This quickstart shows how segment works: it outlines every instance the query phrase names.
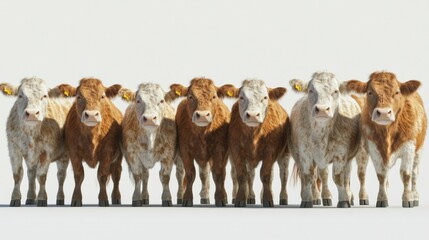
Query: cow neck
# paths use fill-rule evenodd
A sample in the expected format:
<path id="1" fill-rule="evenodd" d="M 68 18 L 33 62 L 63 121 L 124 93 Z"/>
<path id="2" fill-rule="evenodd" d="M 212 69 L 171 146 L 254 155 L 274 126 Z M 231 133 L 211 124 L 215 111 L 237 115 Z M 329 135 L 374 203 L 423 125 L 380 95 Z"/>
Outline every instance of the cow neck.
<path id="1" fill-rule="evenodd" d="M 93 127 L 91 127 L 87 126 L 82 123 L 80 125 L 82 136 L 83 137 L 90 141 L 93 145 L 96 145 L 99 141 L 100 138 L 102 134 L 102 122 L 97 125 Z"/>
<path id="2" fill-rule="evenodd" d="M 154 149 L 155 147 L 155 141 L 159 133 L 161 126 L 161 125 L 154 130 L 149 130 L 144 128 L 140 126 L 141 130 L 144 133 L 140 136 L 143 137 L 145 137 L 147 140 L 148 146 L 147 144 L 148 150 Z M 140 141 L 143 141 L 143 139 L 140 139 Z M 161 122 L 162 124 L 162 121 Z"/>
<path id="3" fill-rule="evenodd" d="M 337 109 L 334 113 L 333 117 L 330 119 L 326 121 L 322 122 L 317 121 L 312 117 L 309 118 L 310 124 L 312 131 L 311 131 L 313 135 L 318 135 L 322 137 L 329 137 L 329 133 L 334 127 L 335 129 L 335 123 L 336 123 L 339 116 L 338 107 Z"/>
<path id="4" fill-rule="evenodd" d="M 40 122 L 36 124 L 32 126 L 30 126 L 26 125 L 28 124 L 22 123 L 22 127 L 27 136 L 31 137 L 38 136 L 40 135 L 42 127 L 42 123 L 44 122 Z"/>

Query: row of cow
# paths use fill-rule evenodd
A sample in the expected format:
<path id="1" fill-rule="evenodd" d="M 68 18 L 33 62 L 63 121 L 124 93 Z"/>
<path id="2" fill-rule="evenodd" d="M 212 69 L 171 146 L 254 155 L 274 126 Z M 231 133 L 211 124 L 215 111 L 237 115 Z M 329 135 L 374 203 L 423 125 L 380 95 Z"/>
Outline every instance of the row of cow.
<path id="1" fill-rule="evenodd" d="M 389 170 L 399 157 L 401 161 L 400 173 L 404 186 L 403 207 L 419 206 L 419 197 L 416 186 L 420 156 L 426 132 L 427 121 L 422 101 L 417 91 L 420 81 L 399 82 L 392 72 L 376 72 L 370 75 L 368 83 L 355 80 L 340 83 L 331 72 L 315 72 L 309 82 L 296 79 L 289 81 L 293 90 L 304 95 L 293 107 L 290 118 L 278 101 L 286 92 L 286 87 L 268 88 L 262 80 L 245 80 L 239 89 L 230 84 L 218 87 L 208 78 L 194 78 L 188 87 L 174 83 L 166 94 L 157 83 L 140 84 L 136 92 L 117 85 L 105 87 L 100 80 L 93 78 L 82 79 L 76 88 L 66 84 L 49 89 L 40 78 L 25 78 L 18 87 L 6 83 L 0 85 L 3 94 L 18 97 L 7 120 L 7 138 L 15 186 L 12 195 L 10 206 L 21 206 L 20 186 L 23 176 L 22 159 L 26 164 L 29 185 L 26 203 L 47 206 L 46 177 L 50 163 L 56 161 L 58 182 L 57 205 L 64 205 L 63 186 L 69 161 L 72 165 L 75 184 L 70 206 L 82 206 L 81 186 L 84 179 L 83 161 L 94 169 L 98 164 L 99 206 L 109 206 L 106 184 L 109 178 L 113 179 L 112 204 L 121 204 L 119 185 L 122 170 L 121 165 L 124 155 L 136 187 L 132 199 L 132 206 L 149 204 L 148 184 L 149 170 L 159 161 L 161 165 L 159 176 L 163 187 L 162 206 L 172 206 L 172 199 L 169 184 L 172 169 L 175 164 L 178 185 L 177 202 L 183 206 L 193 206 L 192 188 L 196 175 L 194 159 L 198 166 L 202 187 L 200 194 L 202 204 L 209 204 L 209 184 L 211 171 L 216 188 L 214 197 L 216 206 L 225 206 L 228 202 L 225 188 L 226 166 L 230 158 L 233 184 L 232 200 L 237 208 L 256 203 L 253 185 L 257 165 L 262 162 L 260 176 L 263 185 L 261 200 L 264 207 L 274 207 L 271 184 L 273 164 L 279 164 L 281 182 L 280 205 L 288 205 L 286 186 L 290 156 L 296 161 L 294 170 L 301 181 L 301 207 L 311 207 L 316 204 L 332 205 L 332 197 L 328 187 L 328 165 L 333 164 L 333 179 L 338 189 L 338 207 L 349 207 L 354 203 L 350 187 L 351 161 L 355 158 L 358 165 L 358 176 L 360 181 L 359 204 L 369 205 L 365 184 L 365 177 L 369 154 L 373 161 L 379 182 L 379 190 L 376 207 L 388 207 L 387 186 Z M 110 100 L 117 95 L 130 103 L 124 116 Z M 222 101 L 223 97 L 238 98 L 230 111 Z M 184 96 L 175 111 L 170 102 Z M 37 177 L 40 187 L 36 197 L 35 182 Z"/>

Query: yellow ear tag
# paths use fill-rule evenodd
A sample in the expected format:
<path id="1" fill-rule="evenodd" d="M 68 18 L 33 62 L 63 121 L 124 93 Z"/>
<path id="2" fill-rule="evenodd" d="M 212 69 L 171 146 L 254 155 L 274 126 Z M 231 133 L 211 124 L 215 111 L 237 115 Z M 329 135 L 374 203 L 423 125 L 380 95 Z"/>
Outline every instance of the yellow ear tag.
<path id="1" fill-rule="evenodd" d="M 231 91 L 227 91 L 227 95 L 231 97 L 233 96 L 233 93 Z"/>
<path id="2" fill-rule="evenodd" d="M 130 96 L 128 94 L 124 93 L 122 97 L 124 100 L 129 101 L 130 101 Z"/>
<path id="3" fill-rule="evenodd" d="M 300 85 L 296 84 L 295 85 L 295 89 L 300 92 L 302 91 L 302 87 Z"/>
<path id="4" fill-rule="evenodd" d="M 180 96 L 181 94 L 182 93 L 178 90 L 175 91 L 176 95 Z"/>
<path id="5" fill-rule="evenodd" d="M 11 95 L 12 93 L 11 89 L 5 88 L 4 87 L 3 92 L 7 94 L 7 95 Z"/>
<path id="6" fill-rule="evenodd" d="M 69 95 L 69 91 L 66 90 L 62 93 L 64 93 L 64 95 L 68 97 Z"/>

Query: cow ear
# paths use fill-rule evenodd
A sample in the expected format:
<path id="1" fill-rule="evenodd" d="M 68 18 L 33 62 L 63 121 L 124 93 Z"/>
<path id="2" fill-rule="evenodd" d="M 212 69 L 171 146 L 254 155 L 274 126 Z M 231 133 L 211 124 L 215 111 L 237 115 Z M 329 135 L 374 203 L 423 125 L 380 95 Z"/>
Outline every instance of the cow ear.
<path id="1" fill-rule="evenodd" d="M 112 98 L 118 95 L 119 92 L 122 88 L 122 86 L 118 84 L 115 84 L 111 86 L 107 88 L 106 87 L 105 93 L 108 98 Z"/>
<path id="2" fill-rule="evenodd" d="M 72 97 L 76 96 L 76 88 L 71 86 L 67 84 L 61 84 L 54 88 L 50 89 L 48 93 L 49 97 L 55 98 L 56 97 Z"/>
<path id="3" fill-rule="evenodd" d="M 269 88 L 268 87 L 269 99 L 273 100 L 277 100 L 281 98 L 286 93 L 287 89 L 283 87 L 278 87 L 273 89 Z"/>
<path id="4" fill-rule="evenodd" d="M 127 102 L 131 102 L 135 100 L 135 96 L 136 96 L 135 92 L 129 89 L 125 88 L 121 88 L 118 93 L 118 94 L 121 98 L 123 100 Z"/>
<path id="5" fill-rule="evenodd" d="M 230 98 L 238 98 L 239 93 L 239 89 L 234 86 L 230 84 L 227 84 L 222 86 L 218 88 L 217 89 L 217 94 L 219 98 L 229 97 Z"/>
<path id="6" fill-rule="evenodd" d="M 165 94 L 165 101 L 170 102 L 171 102 L 180 97 L 185 97 L 188 93 L 188 88 L 180 84 L 172 84 L 170 87 L 170 91 Z"/>
<path id="7" fill-rule="evenodd" d="M 405 95 L 405 96 L 409 95 L 413 93 L 420 87 L 421 83 L 420 81 L 415 80 L 411 80 L 401 84 L 400 87 L 401 94 Z"/>
<path id="8" fill-rule="evenodd" d="M 307 92 L 308 88 L 308 82 L 302 81 L 304 80 L 297 79 L 293 79 L 289 81 L 289 84 L 293 90 L 294 91 L 299 93 L 303 93 Z"/>
<path id="9" fill-rule="evenodd" d="M 3 94 L 7 96 L 17 96 L 18 92 L 18 87 L 10 85 L 11 84 L 5 83 L 1 83 L 0 85 L 0 89 Z"/>
<path id="10" fill-rule="evenodd" d="M 351 80 L 344 82 L 342 85 L 343 91 L 348 92 L 354 92 L 360 94 L 365 94 L 367 91 L 367 83 L 356 80 Z"/>

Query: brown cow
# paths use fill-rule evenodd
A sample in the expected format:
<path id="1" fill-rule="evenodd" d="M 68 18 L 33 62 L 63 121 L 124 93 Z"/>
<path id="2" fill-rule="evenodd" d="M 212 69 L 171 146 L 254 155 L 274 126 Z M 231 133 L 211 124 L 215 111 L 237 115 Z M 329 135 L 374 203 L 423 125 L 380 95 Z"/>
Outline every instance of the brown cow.
<path id="1" fill-rule="evenodd" d="M 264 82 L 260 80 L 244 80 L 240 89 L 230 86 L 222 87 L 224 92 L 229 96 L 240 99 L 233 105 L 231 116 L 231 120 L 229 128 L 229 147 L 231 154 L 231 159 L 236 172 L 238 183 L 238 191 L 235 200 L 235 207 L 245 207 L 249 197 L 248 195 L 253 186 L 248 186 L 248 179 L 253 177 L 252 173 L 258 164 L 262 161 L 260 176 L 263 185 L 262 202 L 264 207 L 274 207 L 272 192 L 271 188 L 273 164 L 277 161 L 279 165 L 281 174 L 282 190 L 280 197 L 280 204 L 287 205 L 286 183 L 288 175 L 287 170 L 289 159 L 286 137 L 287 136 L 288 116 L 286 112 L 277 100 L 285 94 L 286 89 L 281 87 L 273 89 L 267 88 Z"/>
<path id="2" fill-rule="evenodd" d="M 389 72 L 375 72 L 371 74 L 367 83 L 354 80 L 349 81 L 345 86 L 348 90 L 363 94 L 366 94 L 366 101 L 362 116 L 362 121 L 363 133 L 368 144 L 368 150 L 375 168 L 379 182 L 379 190 L 376 207 L 388 207 L 388 202 L 387 191 L 388 173 L 389 169 L 393 166 L 398 158 L 401 158 L 401 163 L 400 172 L 404 187 L 402 207 L 411 207 L 419 205 L 419 196 L 416 187 L 416 183 L 420 158 L 427 127 L 427 119 L 421 97 L 416 91 L 420 87 L 420 82 L 415 80 L 408 81 L 404 83 L 399 82 L 394 74 Z"/>
<path id="3" fill-rule="evenodd" d="M 215 206 L 225 206 L 227 202 L 227 196 L 224 185 L 228 155 L 228 147 L 227 138 L 230 113 L 227 107 L 220 98 L 224 97 L 224 93 L 219 88 L 215 86 L 212 80 L 205 78 L 196 78 L 191 81 L 190 87 L 185 87 L 179 84 L 174 84 L 170 86 L 170 94 L 174 94 L 188 97 L 179 104 L 176 114 L 176 119 L 179 149 L 179 153 L 183 161 L 185 172 L 186 189 L 184 194 L 182 206 L 193 207 L 193 197 L 192 188 L 195 177 L 195 172 L 194 159 L 204 172 L 211 167 L 211 169 L 216 187 L 215 196 Z M 201 174 L 203 185 L 208 183 L 208 174 Z M 201 203 L 208 203 L 208 199 L 201 198 Z"/>
<path id="4" fill-rule="evenodd" d="M 65 127 L 65 140 L 67 149 L 69 153 L 73 169 L 75 181 L 75 187 L 72 198 L 71 206 L 82 206 L 82 198 L 81 187 L 84 177 L 84 169 L 82 163 L 84 160 L 91 168 L 95 168 L 99 163 L 98 172 L 98 179 L 100 187 L 99 197 L 99 206 L 109 206 L 108 197 L 106 191 L 106 185 L 108 178 L 112 175 L 114 185 L 112 193 L 112 204 L 120 204 L 121 198 L 119 188 L 119 184 L 122 168 L 121 169 L 122 154 L 120 150 L 121 128 L 122 114 L 110 99 L 116 96 L 121 88 L 120 84 L 105 88 L 100 80 L 93 78 L 85 78 L 80 81 L 79 87 L 75 88 L 65 84 L 57 87 L 67 96 L 76 96 L 76 98 L 66 120 Z"/>

